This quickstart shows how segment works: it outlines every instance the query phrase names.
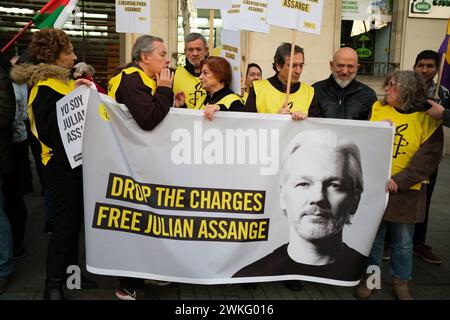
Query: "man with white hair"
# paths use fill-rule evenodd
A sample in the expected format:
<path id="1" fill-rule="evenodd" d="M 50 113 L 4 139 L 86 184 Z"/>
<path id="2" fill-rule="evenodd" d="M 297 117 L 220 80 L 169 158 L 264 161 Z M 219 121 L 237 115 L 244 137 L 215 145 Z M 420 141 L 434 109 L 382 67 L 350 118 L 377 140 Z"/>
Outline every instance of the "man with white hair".
<path id="1" fill-rule="evenodd" d="M 330 63 L 331 74 L 329 78 L 318 82 L 313 85 L 318 98 L 319 106 L 322 116 L 328 118 L 352 119 L 361 120 L 368 120 L 373 103 L 377 101 L 377 97 L 374 91 L 366 85 L 356 80 L 357 71 L 359 67 L 357 54 L 355 50 L 348 47 L 338 49 Z"/>
<path id="2" fill-rule="evenodd" d="M 233 277 L 272 276 L 294 274 L 348 281 L 358 281 L 365 265 L 366 257 L 343 242 L 343 230 L 357 210 L 363 190 L 363 177 L 359 150 L 356 144 L 341 138 L 329 130 L 303 131 L 296 135 L 288 145 L 283 155 L 279 179 L 280 185 L 280 204 L 282 213 L 287 217 L 289 225 L 289 241 L 271 253 L 237 272 Z"/>

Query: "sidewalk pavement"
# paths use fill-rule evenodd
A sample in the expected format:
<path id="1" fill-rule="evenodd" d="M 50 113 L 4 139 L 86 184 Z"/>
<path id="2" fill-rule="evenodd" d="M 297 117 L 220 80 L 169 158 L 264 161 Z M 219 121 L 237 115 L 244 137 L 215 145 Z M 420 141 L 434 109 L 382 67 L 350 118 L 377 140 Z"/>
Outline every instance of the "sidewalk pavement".
<path id="1" fill-rule="evenodd" d="M 439 174 L 432 201 L 427 238 L 427 243 L 432 246 L 434 252 L 443 259 L 442 265 L 433 265 L 414 257 L 413 280 L 410 286 L 412 294 L 416 299 L 437 300 L 450 299 L 450 156 L 447 156 L 440 165 Z M 288 290 L 278 281 L 268 283 L 260 283 L 256 289 L 247 290 L 238 285 L 204 285 L 174 284 L 164 287 L 158 287 L 151 285 L 147 285 L 143 299 L 158 300 L 308 300 L 355 300 L 354 293 L 354 288 L 341 287 L 307 282 L 303 282 L 304 286 L 303 290 L 296 292 Z M 4 294 L 0 294 L 0 300 L 39 300 L 43 298 L 43 287 L 45 276 L 46 249 L 49 236 L 44 231 L 44 220 L 43 199 L 40 194 L 40 188 L 35 180 L 35 192 L 26 196 L 26 202 L 29 214 L 25 243 L 27 252 L 25 257 L 16 260 L 15 270 L 10 285 Z M 115 300 L 114 292 L 118 285 L 117 277 L 91 275 L 98 285 L 98 289 L 66 290 L 65 294 L 67 299 L 74 300 Z M 388 262 L 384 262 L 384 267 L 382 271 L 382 290 L 376 290 L 370 300 L 394 300 L 391 290 L 391 278 L 388 271 Z"/>

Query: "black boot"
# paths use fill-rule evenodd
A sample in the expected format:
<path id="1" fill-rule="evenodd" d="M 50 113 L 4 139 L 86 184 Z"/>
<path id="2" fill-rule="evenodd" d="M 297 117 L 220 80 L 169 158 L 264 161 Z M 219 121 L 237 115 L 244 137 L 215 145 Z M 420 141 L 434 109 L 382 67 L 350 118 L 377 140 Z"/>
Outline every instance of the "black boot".
<path id="1" fill-rule="evenodd" d="M 64 296 L 62 286 L 62 280 L 60 279 L 51 278 L 46 280 L 44 292 L 44 299 L 47 300 L 64 300 Z"/>
<path id="2" fill-rule="evenodd" d="M 81 288 L 84 289 L 96 289 L 98 286 L 98 284 L 92 279 L 85 274 L 86 273 L 81 272 Z"/>
<path id="3" fill-rule="evenodd" d="M 292 291 L 301 291 L 303 288 L 301 281 L 295 280 L 284 280 L 286 281 L 281 281 L 283 285 L 283 286 Z"/>

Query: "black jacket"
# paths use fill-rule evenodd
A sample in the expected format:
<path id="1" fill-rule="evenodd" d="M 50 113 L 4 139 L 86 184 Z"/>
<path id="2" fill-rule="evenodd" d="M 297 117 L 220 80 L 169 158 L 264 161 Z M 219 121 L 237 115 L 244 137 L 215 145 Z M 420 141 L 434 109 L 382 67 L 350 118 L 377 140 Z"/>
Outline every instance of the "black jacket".
<path id="1" fill-rule="evenodd" d="M 0 174 L 6 174 L 11 170 L 13 161 L 12 156 L 12 125 L 15 114 L 16 103 L 11 80 L 9 77 L 7 69 L 0 65 Z"/>
<path id="2" fill-rule="evenodd" d="M 318 98 L 319 106 L 322 116 L 326 118 L 355 119 L 353 120 L 368 120 L 373 103 L 377 101 L 377 97 L 374 91 L 366 85 L 358 81 L 354 80 L 345 88 L 338 87 L 331 74 L 328 79 L 320 81 L 314 84 L 315 94 Z"/>
<path id="3" fill-rule="evenodd" d="M 162 86 L 157 86 L 154 96 L 151 92 L 151 89 L 145 85 L 142 79 L 138 73 L 135 72 L 130 74 L 123 74 L 121 82 L 116 92 L 116 101 L 126 105 L 134 119 L 141 129 L 146 130 L 152 130 L 164 119 L 173 103 L 173 93 L 171 88 Z M 132 66 L 142 70 L 140 66 L 134 63 L 127 65 L 127 68 Z"/>
<path id="4" fill-rule="evenodd" d="M 204 105 L 205 106 L 209 104 L 215 104 L 228 95 L 233 94 L 235 93 L 228 87 L 225 87 L 211 95 L 208 94 L 205 100 Z M 240 100 L 236 100 L 228 108 L 224 105 L 219 103 L 220 111 L 243 111 L 244 107 L 243 102 Z"/>

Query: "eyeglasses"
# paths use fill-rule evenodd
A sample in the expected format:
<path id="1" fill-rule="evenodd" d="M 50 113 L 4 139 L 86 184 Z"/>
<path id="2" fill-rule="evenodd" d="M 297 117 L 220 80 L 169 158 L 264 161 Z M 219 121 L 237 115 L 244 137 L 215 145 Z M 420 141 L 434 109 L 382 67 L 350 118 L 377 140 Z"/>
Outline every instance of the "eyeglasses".
<path id="1" fill-rule="evenodd" d="M 401 84 L 392 80 L 389 80 L 386 84 L 385 86 L 391 88 L 392 88 L 396 87 L 400 85 Z"/>

